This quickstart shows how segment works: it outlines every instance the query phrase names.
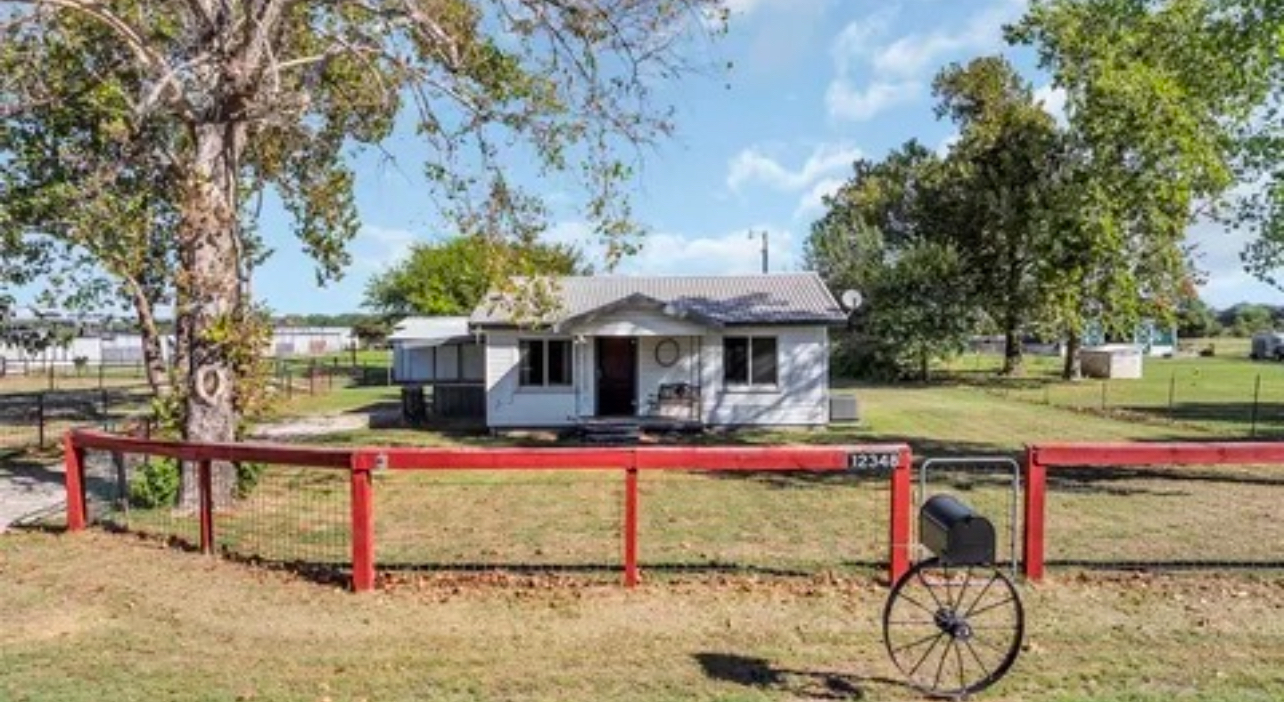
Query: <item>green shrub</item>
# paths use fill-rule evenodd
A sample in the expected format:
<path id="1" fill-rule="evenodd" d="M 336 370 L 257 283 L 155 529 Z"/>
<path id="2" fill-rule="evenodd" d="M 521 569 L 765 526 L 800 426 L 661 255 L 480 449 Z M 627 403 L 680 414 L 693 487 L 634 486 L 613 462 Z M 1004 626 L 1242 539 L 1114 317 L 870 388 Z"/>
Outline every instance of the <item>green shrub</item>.
<path id="1" fill-rule="evenodd" d="M 176 503 L 180 487 L 180 470 L 176 460 L 168 458 L 155 458 L 148 462 L 136 475 L 129 488 L 129 500 L 132 507 L 149 509 L 172 505 Z"/>
<path id="2" fill-rule="evenodd" d="M 236 463 L 236 478 L 235 495 L 237 499 L 245 499 L 253 492 L 266 468 L 266 464 L 256 463 Z"/>

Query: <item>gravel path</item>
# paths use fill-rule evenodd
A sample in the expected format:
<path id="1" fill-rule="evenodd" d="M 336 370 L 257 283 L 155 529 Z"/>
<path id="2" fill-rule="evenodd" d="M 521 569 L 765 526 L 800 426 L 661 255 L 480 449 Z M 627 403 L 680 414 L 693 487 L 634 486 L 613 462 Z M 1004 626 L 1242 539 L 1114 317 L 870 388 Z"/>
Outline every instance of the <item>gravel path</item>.
<path id="1" fill-rule="evenodd" d="M 6 531 L 9 526 L 22 520 L 55 511 L 64 501 L 63 474 L 59 465 L 49 465 L 12 461 L 0 457 L 0 533 Z"/>
<path id="2" fill-rule="evenodd" d="M 0 534 L 13 524 L 56 511 L 64 502 L 63 472 L 60 464 L 54 463 L 47 465 L 8 458 L 0 453 Z M 339 414 L 300 418 L 258 427 L 251 438 L 269 441 L 369 428 L 372 417 L 365 414 Z"/>
<path id="3" fill-rule="evenodd" d="M 371 424 L 371 417 L 365 414 L 332 414 L 290 419 L 275 423 L 258 425 L 251 434 L 252 439 L 269 440 L 322 435 L 335 432 L 351 431 L 369 428 Z"/>

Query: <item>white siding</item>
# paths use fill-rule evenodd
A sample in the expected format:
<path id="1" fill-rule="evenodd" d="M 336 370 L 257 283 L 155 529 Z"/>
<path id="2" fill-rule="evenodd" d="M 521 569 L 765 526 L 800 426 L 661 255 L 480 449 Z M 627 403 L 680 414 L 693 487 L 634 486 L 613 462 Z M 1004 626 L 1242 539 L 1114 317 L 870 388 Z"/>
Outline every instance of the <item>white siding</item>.
<path id="1" fill-rule="evenodd" d="M 574 386 L 559 388 L 523 388 L 519 386 L 519 339 L 534 338 L 568 338 L 563 336 L 509 331 L 493 331 L 486 334 L 486 407 L 487 425 L 494 428 L 521 427 L 563 426 L 573 424 L 577 414 L 577 393 Z M 587 374 L 573 364 L 574 383 L 579 383 Z M 573 345 L 574 359 L 581 357 L 577 345 Z"/>
<path id="2" fill-rule="evenodd" d="M 645 413 L 648 409 L 649 400 L 656 394 L 661 384 L 687 383 L 694 386 L 699 386 L 697 350 L 700 344 L 699 337 L 682 336 L 678 337 L 644 337 L 639 339 L 638 398 L 638 413 Z M 656 359 L 656 348 L 664 339 L 672 339 L 679 347 L 678 359 L 673 365 L 666 367 L 659 364 Z"/>
<path id="3" fill-rule="evenodd" d="M 432 380 L 433 356 L 433 347 L 411 347 L 401 344 L 395 344 L 393 350 L 394 376 L 398 382 L 419 382 Z"/>
<path id="4" fill-rule="evenodd" d="M 777 338 L 778 386 L 770 389 L 729 389 L 723 386 L 722 336 L 712 334 L 701 337 L 674 336 L 680 347 L 679 361 L 667 369 L 655 362 L 655 348 L 661 339 L 644 337 L 639 340 L 639 411 L 645 411 L 647 398 L 662 383 L 689 382 L 702 386 L 702 420 L 708 425 L 822 425 L 828 422 L 828 350 L 827 329 L 819 326 L 733 328 L 725 331 L 730 336 L 769 336 Z M 510 331 L 488 332 L 485 347 L 488 426 L 497 428 L 514 427 L 566 426 L 575 422 L 576 417 L 591 415 L 595 409 L 594 346 L 591 336 L 572 346 L 574 386 L 570 388 L 519 388 L 519 338 L 562 338 L 566 336 Z"/>
<path id="5" fill-rule="evenodd" d="M 568 330 L 572 334 L 588 336 L 680 336 L 699 335 L 707 332 L 707 327 L 670 316 L 654 310 L 622 309 L 602 315 Z"/>
<path id="6" fill-rule="evenodd" d="M 828 353 L 827 330 L 823 327 L 783 327 L 730 328 L 723 332 L 728 336 L 771 336 L 777 338 L 778 368 L 778 386 L 773 389 L 738 389 L 725 387 L 722 368 L 722 336 L 705 336 L 703 381 L 702 386 L 706 423 L 712 425 L 821 425 L 828 422 Z"/>

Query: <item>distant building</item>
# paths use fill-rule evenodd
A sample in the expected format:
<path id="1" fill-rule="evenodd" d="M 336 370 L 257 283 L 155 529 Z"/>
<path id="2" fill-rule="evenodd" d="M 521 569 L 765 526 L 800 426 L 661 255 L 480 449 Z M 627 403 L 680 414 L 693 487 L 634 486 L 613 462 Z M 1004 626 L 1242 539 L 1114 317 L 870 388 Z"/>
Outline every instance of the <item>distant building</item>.
<path id="1" fill-rule="evenodd" d="M 1130 343 L 1138 348 L 1145 355 L 1155 357 L 1171 356 L 1177 352 L 1178 336 L 1176 323 L 1166 326 L 1150 319 L 1145 319 L 1140 322 L 1133 332 L 1131 339 L 1123 338 L 1108 338 L 1100 324 L 1090 323 L 1085 329 L 1083 346 L 1088 347 L 1102 346 L 1108 343 Z"/>
<path id="2" fill-rule="evenodd" d="M 355 335 L 350 327 L 278 327 L 273 329 L 273 335 L 267 354 L 276 357 L 323 355 L 351 351 L 357 342 Z"/>

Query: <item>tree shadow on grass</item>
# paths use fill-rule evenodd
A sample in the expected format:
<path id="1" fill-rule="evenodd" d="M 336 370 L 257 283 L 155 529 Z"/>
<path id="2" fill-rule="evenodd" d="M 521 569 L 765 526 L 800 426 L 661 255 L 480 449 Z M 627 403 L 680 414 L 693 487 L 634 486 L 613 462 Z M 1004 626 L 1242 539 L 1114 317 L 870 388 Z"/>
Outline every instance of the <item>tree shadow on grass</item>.
<path id="1" fill-rule="evenodd" d="M 780 692 L 799 698 L 829 700 L 859 700 L 870 699 L 865 687 L 870 683 L 908 688 L 902 681 L 879 677 L 869 677 L 831 671 L 801 670 L 778 667 L 765 659 L 726 653 L 702 652 L 693 655 L 705 675 L 710 679 L 733 683 L 766 691 Z"/>

